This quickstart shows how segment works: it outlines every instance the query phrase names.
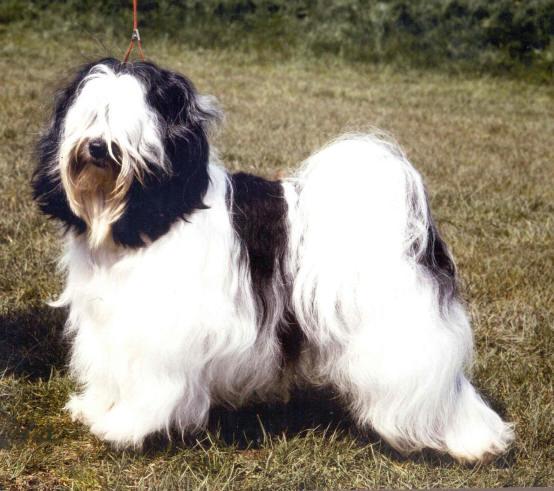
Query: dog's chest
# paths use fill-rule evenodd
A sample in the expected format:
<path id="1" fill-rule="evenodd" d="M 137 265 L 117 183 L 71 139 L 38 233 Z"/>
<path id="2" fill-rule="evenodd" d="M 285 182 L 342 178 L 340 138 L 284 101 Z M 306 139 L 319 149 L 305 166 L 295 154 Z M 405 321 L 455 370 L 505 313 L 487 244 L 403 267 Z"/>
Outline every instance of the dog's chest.
<path id="1" fill-rule="evenodd" d="M 67 254 L 68 274 L 64 296 L 68 297 L 71 310 L 80 325 L 102 332 L 110 330 L 121 336 L 130 334 L 134 337 L 150 337 L 153 329 L 158 333 L 167 332 L 173 334 L 206 326 L 220 326 L 224 319 L 231 320 L 241 315 L 236 306 L 236 293 L 231 286 L 237 282 L 231 277 L 236 273 L 230 262 L 229 246 L 224 238 L 211 236 L 200 227 L 184 223 L 178 224 L 164 237 L 144 248 L 115 253 L 92 255 L 78 241 L 71 245 Z"/>

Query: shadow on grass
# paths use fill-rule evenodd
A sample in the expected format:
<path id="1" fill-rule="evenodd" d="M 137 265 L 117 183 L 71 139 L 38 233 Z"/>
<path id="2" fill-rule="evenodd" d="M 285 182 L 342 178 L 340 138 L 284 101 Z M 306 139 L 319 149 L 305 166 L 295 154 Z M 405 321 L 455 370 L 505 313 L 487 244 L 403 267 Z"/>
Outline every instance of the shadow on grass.
<path id="1" fill-rule="evenodd" d="M 62 369 L 66 364 L 68 345 L 62 336 L 66 313 L 63 309 L 55 309 L 45 305 L 36 305 L 23 310 L 17 310 L 0 316 L 0 373 L 27 377 L 32 380 L 43 378 L 48 378 L 53 370 Z"/>
<path id="2" fill-rule="evenodd" d="M 262 444 L 265 436 L 276 436 L 280 435 L 293 436 L 310 429 L 345 432 L 354 429 L 354 423 L 333 392 L 325 390 L 311 390 L 307 391 L 295 391 L 288 403 L 256 404 L 237 410 L 233 410 L 219 407 L 212 410 L 210 414 L 209 427 L 210 431 L 218 435 L 219 439 L 228 444 L 234 444 L 241 448 L 253 448 Z"/>
<path id="3" fill-rule="evenodd" d="M 202 431 L 197 434 L 184 437 L 176 431 L 171 431 L 171 442 L 164 433 L 155 435 L 147 439 L 142 451 L 153 454 L 163 451 L 177 452 L 184 447 L 202 446 L 216 444 L 226 446 L 234 446 L 240 450 L 254 450 L 262 448 L 269 438 L 284 436 L 288 438 L 301 435 L 311 430 L 327 435 L 337 432 L 355 439 L 360 445 L 374 443 L 378 443 L 393 454 L 400 456 L 382 441 L 376 433 L 370 432 L 360 433 L 352 419 L 335 394 L 331 390 L 311 389 L 294 391 L 288 403 L 259 403 L 236 409 L 217 407 L 211 409 L 206 433 Z"/>

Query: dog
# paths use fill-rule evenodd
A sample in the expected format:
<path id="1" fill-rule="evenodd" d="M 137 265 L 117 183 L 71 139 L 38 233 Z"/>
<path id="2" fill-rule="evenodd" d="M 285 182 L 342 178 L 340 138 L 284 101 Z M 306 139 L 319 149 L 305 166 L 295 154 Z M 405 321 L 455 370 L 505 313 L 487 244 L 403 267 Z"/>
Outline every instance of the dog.
<path id="1" fill-rule="evenodd" d="M 32 179 L 33 195 L 43 213 L 61 222 L 64 248 L 60 266 L 65 272 L 65 288 L 54 305 L 69 307 L 66 331 L 72 342 L 70 369 L 80 388 L 65 406 L 73 418 L 88 425 L 92 433 L 118 447 L 140 446 L 148 435 L 176 428 L 191 433 L 205 426 L 210 408 L 217 404 L 236 408 L 253 401 L 286 400 L 292 387 L 328 387 L 339 396 L 361 430 L 375 430 L 388 444 L 405 454 L 430 447 L 465 462 L 484 461 L 505 451 L 514 437 L 513 425 L 504 422 L 483 400 L 465 376 L 473 354 L 472 330 L 458 292 L 454 261 L 432 218 L 422 178 L 397 146 L 373 134 L 345 134 L 308 158 L 291 178 L 273 181 L 244 173 L 227 172 L 209 141 L 222 116 L 214 98 L 198 94 L 190 79 L 149 62 L 123 63 L 108 57 L 82 67 L 71 82 L 57 94 L 51 121 L 37 145 L 37 165 Z"/>

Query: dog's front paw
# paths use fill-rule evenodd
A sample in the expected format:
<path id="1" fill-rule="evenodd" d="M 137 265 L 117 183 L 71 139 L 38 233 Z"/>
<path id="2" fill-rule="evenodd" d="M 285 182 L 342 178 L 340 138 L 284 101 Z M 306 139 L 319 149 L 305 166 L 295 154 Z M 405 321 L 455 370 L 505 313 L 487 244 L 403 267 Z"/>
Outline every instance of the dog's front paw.
<path id="1" fill-rule="evenodd" d="M 148 423 L 142 420 L 123 406 L 116 406 L 109 411 L 91 425 L 91 432 L 100 439 L 109 442 L 118 448 L 131 447 L 140 447 L 146 435 L 153 430 Z"/>
<path id="2" fill-rule="evenodd" d="M 86 423 L 87 419 L 85 416 L 85 404 L 82 397 L 74 394 L 70 398 L 64 407 L 65 410 L 69 412 L 71 420 L 74 422 L 78 421 L 82 423 Z"/>
<path id="3" fill-rule="evenodd" d="M 73 394 L 65 406 L 64 409 L 69 412 L 72 421 L 78 421 L 82 423 L 90 425 L 96 420 L 102 417 L 113 406 L 114 402 L 98 395 L 96 395 L 90 392 L 86 392 L 79 395 Z"/>

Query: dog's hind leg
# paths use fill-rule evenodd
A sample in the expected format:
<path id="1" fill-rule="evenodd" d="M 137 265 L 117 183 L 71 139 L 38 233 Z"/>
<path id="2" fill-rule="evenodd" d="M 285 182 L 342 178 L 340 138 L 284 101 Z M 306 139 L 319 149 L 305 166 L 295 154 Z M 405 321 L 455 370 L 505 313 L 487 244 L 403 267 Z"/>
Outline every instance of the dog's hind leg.
<path id="1" fill-rule="evenodd" d="M 293 308 L 315 356 L 312 361 L 312 376 L 320 383 L 330 383 L 339 390 L 347 401 L 355 418 L 362 427 L 372 427 L 393 446 L 405 453 L 427 447 L 449 452 L 459 460 L 475 461 L 503 451 L 512 438 L 512 430 L 481 400 L 465 377 L 464 370 L 470 362 L 473 344 L 470 326 L 463 308 L 457 299 L 453 262 L 432 221 L 421 177 L 396 147 L 374 137 L 361 135 L 343 138 L 310 157 L 294 182 L 296 194 L 291 197 L 291 263 L 294 276 Z"/>
<path id="2" fill-rule="evenodd" d="M 459 305 L 453 306 L 448 318 L 443 320 L 418 309 L 417 304 L 425 300 L 414 295 L 413 303 L 409 301 L 406 310 L 390 311 L 391 302 L 383 298 L 377 300 L 388 303 L 388 307 L 365 318 L 364 324 L 343 345 L 328 345 L 321 353 L 323 372 L 320 376 L 332 384 L 344 397 L 355 419 L 361 428 L 372 428 L 394 447 L 405 454 L 426 447 L 449 453 L 458 460 L 470 462 L 487 459 L 491 456 L 504 452 L 513 437 L 512 430 L 483 401 L 465 377 L 464 372 L 470 341 L 467 333 L 465 316 Z M 405 290 L 402 302 L 407 301 Z"/>

